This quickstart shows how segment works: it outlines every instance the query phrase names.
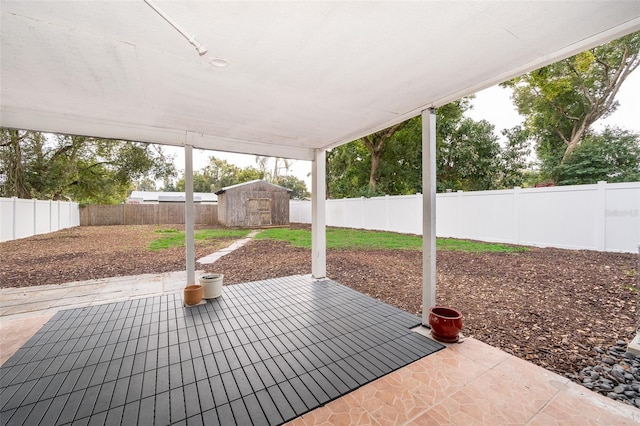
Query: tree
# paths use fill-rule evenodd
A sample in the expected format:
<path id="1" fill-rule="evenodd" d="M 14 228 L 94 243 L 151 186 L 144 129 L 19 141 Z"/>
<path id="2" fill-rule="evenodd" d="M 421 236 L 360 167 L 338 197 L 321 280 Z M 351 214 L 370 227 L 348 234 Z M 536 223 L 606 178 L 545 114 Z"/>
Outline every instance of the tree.
<path id="1" fill-rule="evenodd" d="M 328 153 L 327 158 L 328 193 L 330 198 L 369 196 L 386 194 L 395 195 L 422 192 L 422 129 L 421 116 L 404 122 L 390 137 L 384 132 L 374 138 L 375 146 L 383 146 L 378 160 L 377 171 L 374 175 L 376 183 L 375 188 L 371 186 L 372 157 L 373 153 L 364 140 L 358 140 L 335 148 Z M 476 121 L 464 117 L 464 113 L 470 106 L 470 98 L 464 98 L 437 109 L 436 141 L 437 159 L 437 187 L 439 191 L 460 189 L 467 190 L 490 189 L 497 187 L 500 179 L 500 147 L 493 132 L 493 126 L 485 121 Z M 514 157 L 521 151 L 513 150 L 510 155 Z"/>
<path id="2" fill-rule="evenodd" d="M 529 132 L 521 126 L 517 126 L 510 129 L 505 129 L 501 131 L 506 140 L 506 144 L 502 149 L 500 156 L 499 176 L 499 188 L 512 188 L 515 186 L 523 186 L 530 174 L 530 165 L 528 158 L 531 152 L 529 137 Z"/>
<path id="3" fill-rule="evenodd" d="M 152 179 L 160 179 L 173 175 L 175 171 L 171 158 L 165 155 L 161 147 L 149 144 L 67 135 L 47 135 L 37 132 L 7 129 L 2 128 L 0 135 L 0 195 L 26 198 L 57 199 L 71 199 L 81 203 L 118 203 L 124 200 L 134 181 L 148 177 Z"/>
<path id="4" fill-rule="evenodd" d="M 499 161 L 500 147 L 497 136 L 493 132 L 494 126 L 485 120 L 475 121 L 469 118 L 464 118 L 456 123 L 450 133 L 444 135 L 438 140 L 436 173 L 437 177 L 437 191 L 444 191 L 448 189 L 470 191 L 494 189 L 497 187 L 499 174 Z"/>
<path id="5" fill-rule="evenodd" d="M 564 163 L 578 146 L 594 122 L 614 112 L 618 105 L 615 98 L 623 82 L 640 64 L 640 31 L 511 80 L 503 85 L 513 88 L 512 98 L 520 114 L 526 116 L 525 125 L 535 139 L 538 156 L 541 161 L 542 173 L 553 178 L 557 177 L 557 167 Z"/>
<path id="6" fill-rule="evenodd" d="M 361 139 L 362 142 L 369 152 L 370 161 L 369 182 L 369 191 L 375 192 L 377 183 L 377 175 L 380 164 L 380 160 L 389 141 L 394 137 L 396 133 L 408 124 L 409 120 L 402 122 L 381 131 L 376 132 Z"/>
<path id="7" fill-rule="evenodd" d="M 156 191 L 156 184 L 154 180 L 147 177 L 145 177 L 134 182 L 134 186 L 135 190 L 142 191 Z"/>
<path id="8" fill-rule="evenodd" d="M 558 185 L 594 184 L 600 181 L 606 181 L 610 183 L 636 181 L 640 181 L 640 135 L 629 131 L 617 128 L 606 128 L 601 134 L 587 134 L 583 141 L 568 157 L 558 170 Z"/>
<path id="9" fill-rule="evenodd" d="M 327 187 L 327 194 L 328 198 L 352 198 L 366 195 L 370 196 L 368 178 L 370 170 L 369 156 L 369 152 L 360 139 L 352 142 L 339 146 L 327 152 L 326 161 Z"/>
<path id="10" fill-rule="evenodd" d="M 281 186 L 286 188 L 291 189 L 290 198 L 297 200 L 302 200 L 307 199 L 310 195 L 308 190 L 304 181 L 294 176 L 290 175 L 283 175 L 278 178 L 274 183 Z"/>

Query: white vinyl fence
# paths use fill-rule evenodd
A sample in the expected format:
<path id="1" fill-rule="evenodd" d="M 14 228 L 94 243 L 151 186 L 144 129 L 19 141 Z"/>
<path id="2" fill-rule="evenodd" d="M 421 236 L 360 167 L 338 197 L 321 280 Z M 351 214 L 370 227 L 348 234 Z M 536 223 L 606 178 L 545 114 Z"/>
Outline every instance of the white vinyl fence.
<path id="1" fill-rule="evenodd" d="M 636 253 L 640 242 L 640 182 L 609 184 L 601 181 L 597 184 L 555 187 L 470 192 L 442 193 L 436 195 L 436 236 L 545 247 Z M 327 200 L 326 209 L 326 224 L 330 226 L 390 231 L 422 235 L 422 194 L 408 196 L 390 196 L 370 198 Z M 290 222 L 311 223 L 311 203 L 304 201 L 292 201 L 290 207 Z"/>
<path id="2" fill-rule="evenodd" d="M 56 231 L 61 229 L 79 226 L 80 222 L 78 203 L 46 200 L 22 199 L 15 198 L 0 198 L 0 242 L 8 241 Z"/>

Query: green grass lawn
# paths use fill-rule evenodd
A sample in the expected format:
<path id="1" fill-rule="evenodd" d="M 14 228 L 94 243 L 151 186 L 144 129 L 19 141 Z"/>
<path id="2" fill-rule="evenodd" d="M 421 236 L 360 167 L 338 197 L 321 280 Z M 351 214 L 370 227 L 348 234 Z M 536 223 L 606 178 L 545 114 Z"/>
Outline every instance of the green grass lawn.
<path id="1" fill-rule="evenodd" d="M 388 232 L 335 228 L 327 228 L 327 249 L 379 249 L 422 250 L 422 237 L 420 236 Z M 475 252 L 519 252 L 528 251 L 526 247 L 455 239 L 439 238 L 436 243 L 438 250 Z M 307 248 L 311 248 L 311 232 L 307 230 L 282 228 L 273 228 L 260 232 L 255 239 L 269 239 L 289 242 L 292 246 Z"/>
<path id="2" fill-rule="evenodd" d="M 160 236 L 148 245 L 148 249 L 153 250 L 159 250 L 176 247 L 183 247 L 185 244 L 185 232 L 170 228 L 168 229 L 159 229 L 155 231 Z M 200 230 L 195 230 L 195 241 L 203 240 L 216 239 L 243 238 L 247 236 L 250 230 L 213 229 L 204 229 Z"/>

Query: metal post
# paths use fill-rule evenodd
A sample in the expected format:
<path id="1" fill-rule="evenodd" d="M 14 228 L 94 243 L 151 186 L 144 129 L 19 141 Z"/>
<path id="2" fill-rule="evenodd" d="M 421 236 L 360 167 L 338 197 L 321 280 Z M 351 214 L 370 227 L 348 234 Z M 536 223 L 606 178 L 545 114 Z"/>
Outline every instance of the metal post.
<path id="1" fill-rule="evenodd" d="M 326 176 L 326 152 L 323 150 L 316 150 L 314 161 L 312 163 L 312 276 L 317 279 L 326 277 L 326 223 L 325 208 L 326 188 L 325 184 Z"/>
<path id="2" fill-rule="evenodd" d="M 423 326 L 429 326 L 429 309 L 435 305 L 436 301 L 436 132 L 436 112 L 434 107 L 422 112 L 422 159 L 423 209 L 423 280 L 422 303 L 422 322 Z"/>
<path id="3" fill-rule="evenodd" d="M 193 147 L 190 145 L 185 145 L 184 149 L 185 151 L 185 215 L 186 261 L 187 285 L 195 284 L 195 253 L 194 230 L 193 176 L 193 168 L 192 155 Z"/>

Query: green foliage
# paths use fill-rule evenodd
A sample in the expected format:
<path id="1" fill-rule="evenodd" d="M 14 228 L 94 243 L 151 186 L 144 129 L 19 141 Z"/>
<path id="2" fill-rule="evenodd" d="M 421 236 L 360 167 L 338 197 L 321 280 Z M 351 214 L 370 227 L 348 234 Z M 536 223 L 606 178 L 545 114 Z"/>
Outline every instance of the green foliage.
<path id="1" fill-rule="evenodd" d="M 593 184 L 599 181 L 606 181 L 610 183 L 640 181 L 640 135 L 617 128 L 606 128 L 601 134 L 588 134 L 583 141 L 568 157 L 564 163 L 560 165 L 557 172 L 559 185 Z"/>
<path id="2" fill-rule="evenodd" d="M 421 237 L 417 236 L 393 233 L 339 228 L 329 228 L 326 230 L 327 240 L 327 248 L 332 249 L 401 249 L 418 250 L 421 246 Z M 255 238 L 260 239 L 270 239 L 284 241 L 288 242 L 296 247 L 311 248 L 311 234 L 309 230 L 280 228 L 272 228 L 260 232 Z"/>
<path id="3" fill-rule="evenodd" d="M 202 192 L 211 193 L 228 186 L 263 178 L 263 174 L 256 169 L 251 167 L 244 169 L 230 163 L 225 160 L 216 158 L 215 156 L 209 156 L 209 163 L 200 171 L 194 172 L 193 179 L 194 192 Z M 176 183 L 175 187 L 177 191 L 185 191 L 185 179 L 184 174 Z"/>
<path id="4" fill-rule="evenodd" d="M 502 253 L 525 252 L 529 250 L 527 247 L 521 246 L 516 246 L 494 243 L 488 243 L 476 241 L 453 239 L 437 239 L 436 244 L 438 250 L 449 251 L 460 251 L 474 253 L 498 252 Z"/>
<path id="5" fill-rule="evenodd" d="M 148 244 L 148 249 L 151 250 L 156 251 L 165 249 L 185 246 L 185 232 L 170 228 L 172 229 L 160 229 L 155 231 L 162 235 Z M 203 229 L 194 231 L 194 238 L 196 241 L 211 240 L 220 240 L 242 238 L 249 234 L 249 230 L 214 229 Z"/>
<path id="6" fill-rule="evenodd" d="M 310 195 L 303 180 L 287 174 L 283 175 L 279 175 L 274 172 L 266 172 L 266 165 L 269 159 L 268 157 L 258 157 L 258 164 L 261 168 L 249 167 L 241 168 L 225 160 L 219 159 L 214 156 L 209 156 L 209 164 L 199 171 L 194 172 L 194 192 L 214 192 L 222 188 L 246 182 L 262 179 L 272 182 L 292 190 L 291 199 L 305 199 Z M 185 191 L 185 180 L 184 175 L 174 185 L 170 182 L 165 182 L 163 190 L 168 191 Z M 288 170 L 290 163 L 281 159 L 276 159 L 275 171 L 279 170 L 278 164 L 284 164 Z"/>
<path id="7" fill-rule="evenodd" d="M 283 176 L 279 176 L 273 183 L 289 189 L 291 189 L 290 198 L 296 200 L 303 200 L 309 198 L 310 194 L 308 190 L 304 181 L 292 175 L 285 175 Z"/>
<path id="8" fill-rule="evenodd" d="M 527 159 L 531 152 L 529 138 L 529 132 L 524 128 L 520 126 L 513 127 L 515 128 L 501 130 L 507 141 L 505 146 L 501 149 L 499 168 L 499 188 L 508 189 L 517 186 L 524 186 L 527 179 L 533 173 L 530 168 L 531 165 Z"/>
<path id="9" fill-rule="evenodd" d="M 368 190 L 368 179 L 370 167 L 370 155 L 361 140 L 359 140 L 337 147 L 327 152 L 327 194 L 329 198 L 351 198 L 360 196 L 362 189 Z"/>
<path id="10" fill-rule="evenodd" d="M 107 204 L 123 202 L 134 181 L 146 179 L 159 179 L 175 174 L 172 158 L 166 156 L 160 147 L 148 144 L 66 135 L 46 135 L 42 133 L 7 129 L 2 128 L 0 132 L 0 196 L 8 197 L 15 196 L 23 198 L 57 199 L 71 199 L 80 203 L 98 203 Z"/>
<path id="11" fill-rule="evenodd" d="M 618 104 L 615 98 L 621 85 L 632 71 L 640 65 L 640 31 L 511 80 L 503 85 L 513 88 L 513 100 L 520 114 L 526 116 L 525 125 L 536 145 L 536 149 L 541 165 L 541 179 L 558 180 L 561 166 L 589 132 L 590 126 L 597 120 L 610 114 L 616 110 Z"/>
<path id="12" fill-rule="evenodd" d="M 526 167 L 527 140 L 521 137 L 522 133 L 512 130 L 513 140 L 502 152 L 492 125 L 485 121 L 476 121 L 464 117 L 464 113 L 470 106 L 470 98 L 465 98 L 437 109 L 436 141 L 437 191 L 496 189 L 520 181 Z M 379 154 L 379 162 L 374 177 L 377 184 L 373 188 L 370 183 L 373 150 L 372 146 L 380 147 L 382 141 L 379 135 L 373 139 L 376 144 L 361 139 L 333 149 L 327 154 L 327 181 L 329 198 L 350 198 L 362 196 L 393 195 L 402 195 L 422 192 L 422 126 L 421 117 L 415 117 L 405 123 L 386 139 Z"/>
<path id="13" fill-rule="evenodd" d="M 422 236 L 387 232 L 337 228 L 328 228 L 326 232 L 328 249 L 371 250 L 422 250 Z M 507 245 L 455 239 L 437 239 L 437 249 L 442 250 L 476 252 L 515 252 L 528 251 L 526 247 L 511 246 Z M 255 239 L 269 239 L 287 242 L 296 247 L 311 248 L 311 231 L 300 229 L 272 228 L 260 232 Z"/>
<path id="14" fill-rule="evenodd" d="M 442 135 L 437 141 L 437 163 L 436 167 L 437 181 L 437 190 L 441 192 L 447 189 L 473 191 L 495 189 L 498 183 L 500 146 L 497 137 L 493 132 L 493 125 L 484 120 L 477 122 L 469 118 L 465 118 L 455 123 L 450 133 Z"/>

